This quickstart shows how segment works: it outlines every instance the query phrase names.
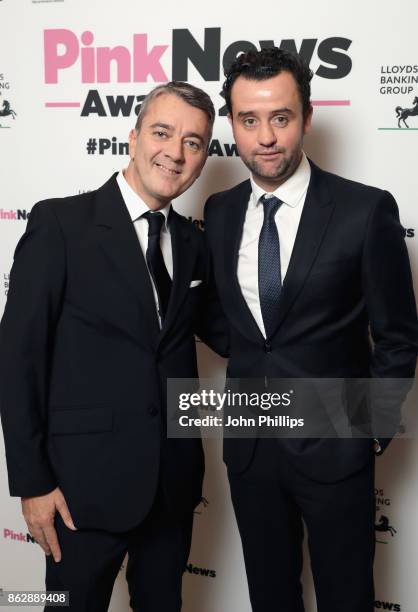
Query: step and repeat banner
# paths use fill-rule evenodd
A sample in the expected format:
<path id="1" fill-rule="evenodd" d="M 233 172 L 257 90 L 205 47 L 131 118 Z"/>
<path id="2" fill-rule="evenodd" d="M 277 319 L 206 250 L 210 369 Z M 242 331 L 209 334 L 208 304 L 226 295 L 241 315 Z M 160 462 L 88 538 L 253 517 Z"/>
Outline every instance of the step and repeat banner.
<path id="1" fill-rule="evenodd" d="M 212 96 L 217 114 L 208 162 L 197 184 L 175 202 L 175 209 L 201 226 L 203 203 L 211 193 L 230 187 L 248 176 L 234 145 L 221 90 L 224 69 L 240 51 L 274 45 L 300 53 L 312 67 L 313 130 L 306 142 L 305 151 L 319 166 L 343 176 L 392 191 L 398 203 L 417 288 L 418 284 L 418 174 L 415 170 L 418 140 L 418 52 L 416 33 L 418 6 L 410 0 L 397 4 L 388 0 L 363 2 L 360 8 L 328 1 L 288 3 L 266 0 L 261 5 L 213 0 L 207 6 L 185 1 L 179 4 L 141 3 L 134 0 L 0 0 L 0 313 L 6 300 L 14 249 L 34 203 L 40 199 L 86 192 L 103 184 L 112 173 L 126 166 L 128 134 L 144 96 L 157 84 L 173 79 L 186 80 L 204 89 Z M 207 459 L 204 498 L 196 511 L 193 545 L 184 580 L 184 612 L 250 612 L 250 607 L 242 554 L 218 440 L 209 440 L 205 443 Z M 418 603 L 416 572 L 418 565 L 418 452 L 416 440 L 395 440 L 377 464 L 376 487 L 376 610 L 416 612 Z M 0 451 L 0 589 L 43 589 L 44 563 L 42 550 L 32 541 L 20 512 L 20 500 L 9 498 L 3 446 Z M 199 348 L 200 375 L 208 378 L 223 373 L 226 363 L 201 344 Z M 129 609 L 123 566 L 114 588 L 110 611 L 119 612 Z M 304 572 L 306 612 L 315 612 L 316 608 L 307 554 Z M 275 512 L 273 507 L 265 509 L 267 515 Z"/>

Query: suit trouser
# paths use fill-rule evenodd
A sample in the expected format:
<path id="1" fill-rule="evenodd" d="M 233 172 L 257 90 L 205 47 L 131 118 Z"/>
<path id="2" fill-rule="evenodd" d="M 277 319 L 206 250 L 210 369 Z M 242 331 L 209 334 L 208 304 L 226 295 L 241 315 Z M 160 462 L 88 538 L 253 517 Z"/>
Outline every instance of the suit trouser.
<path id="1" fill-rule="evenodd" d="M 193 511 L 182 518 L 176 517 L 169 512 L 162 495 L 158 495 L 151 511 L 144 521 L 134 529 L 121 533 L 114 533 L 98 530 L 69 530 L 57 514 L 55 523 L 62 552 L 62 561 L 56 564 L 51 556 L 46 557 L 46 590 L 65 590 L 70 592 L 70 606 L 64 609 L 74 612 L 104 612 L 108 610 L 114 582 L 119 572 L 126 552 L 128 556 L 126 575 L 130 598 L 130 605 L 135 612 L 179 612 L 181 608 L 181 594 L 182 578 L 190 550 L 193 518 Z M 57 609 L 47 606 L 44 611 Z"/>
<path id="2" fill-rule="evenodd" d="M 272 439 L 259 439 L 257 444 L 254 457 L 248 469 L 239 474 L 229 473 L 232 500 L 242 541 L 252 607 L 253 612 L 304 612 L 301 581 L 302 562 L 303 519 L 307 528 L 309 550 L 317 600 L 318 612 L 374 612 L 373 564 L 375 543 L 374 524 L 375 511 L 374 488 L 374 461 L 373 456 L 365 468 L 341 481 L 329 484 L 312 481 L 293 467 L 279 441 Z"/>

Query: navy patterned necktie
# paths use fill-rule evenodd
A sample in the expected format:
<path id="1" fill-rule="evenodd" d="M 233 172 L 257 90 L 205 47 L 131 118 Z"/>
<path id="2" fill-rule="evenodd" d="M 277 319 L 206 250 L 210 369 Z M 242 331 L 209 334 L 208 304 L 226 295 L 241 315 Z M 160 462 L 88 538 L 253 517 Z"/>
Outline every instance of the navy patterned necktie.
<path id="1" fill-rule="evenodd" d="M 269 197 L 266 193 L 259 201 L 263 204 L 264 212 L 264 219 L 258 242 L 258 281 L 260 305 L 267 339 L 271 336 L 275 329 L 277 318 L 278 304 L 282 286 L 279 237 L 275 221 L 275 216 L 280 206 L 283 202 L 274 196 Z"/>
<path id="2" fill-rule="evenodd" d="M 149 211 L 142 216 L 147 219 L 149 225 L 148 230 L 148 245 L 146 253 L 146 260 L 158 294 L 159 309 L 159 313 L 162 323 L 167 312 L 172 282 L 164 261 L 160 245 L 160 240 L 161 230 L 164 223 L 164 215 L 160 212 L 153 213 Z"/>

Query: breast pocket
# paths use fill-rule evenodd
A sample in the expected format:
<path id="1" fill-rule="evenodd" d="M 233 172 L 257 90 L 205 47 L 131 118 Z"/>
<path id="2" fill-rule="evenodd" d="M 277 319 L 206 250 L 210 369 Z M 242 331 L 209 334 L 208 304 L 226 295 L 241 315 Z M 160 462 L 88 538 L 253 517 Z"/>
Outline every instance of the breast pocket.
<path id="1" fill-rule="evenodd" d="M 190 282 L 189 289 L 193 289 L 197 288 L 201 285 L 203 281 L 201 280 L 193 280 Z"/>

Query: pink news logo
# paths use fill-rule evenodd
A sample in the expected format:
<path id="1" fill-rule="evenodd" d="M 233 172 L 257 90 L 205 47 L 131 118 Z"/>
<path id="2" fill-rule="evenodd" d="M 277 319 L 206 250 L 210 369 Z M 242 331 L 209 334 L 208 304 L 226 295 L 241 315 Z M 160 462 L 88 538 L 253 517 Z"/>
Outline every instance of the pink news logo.
<path id="1" fill-rule="evenodd" d="M 27 221 L 29 217 L 29 211 L 22 209 L 15 210 L 11 209 L 7 210 L 0 208 L 0 220 L 15 221 Z"/>
<path id="2" fill-rule="evenodd" d="M 44 81 L 54 93 L 55 100 L 50 99 L 44 102 L 47 108 L 81 108 L 81 116 L 95 115 L 100 116 L 129 116 L 134 109 L 136 113 L 135 103 L 143 100 L 144 95 L 120 96 L 107 96 L 102 100 L 97 89 L 90 89 L 83 104 L 79 99 L 61 99 L 59 89 L 51 89 L 55 85 L 59 86 L 65 73 L 74 73 L 81 84 L 91 85 L 115 83 L 141 83 L 149 85 L 174 80 L 188 81 L 190 64 L 206 82 L 221 82 L 223 78 L 223 66 L 229 65 L 241 51 L 270 47 L 274 45 L 301 55 L 307 62 L 315 61 L 317 77 L 334 80 L 343 79 L 352 71 L 352 61 L 348 53 L 352 39 L 336 36 L 323 39 L 318 38 L 247 41 L 239 39 L 221 50 L 221 28 L 205 28 L 203 46 L 198 42 L 189 29 L 173 29 L 171 44 L 151 45 L 149 33 L 133 33 L 130 47 L 120 44 L 113 47 L 96 45 L 93 31 L 87 30 L 79 34 L 69 29 L 60 28 L 44 30 Z M 315 106 L 350 106 L 350 100 L 343 99 L 312 100 Z M 163 64 L 171 50 L 172 67 L 169 75 Z M 224 117 L 227 112 L 225 105 L 217 113 Z"/>
<path id="3" fill-rule="evenodd" d="M 3 538 L 7 540 L 13 540 L 18 542 L 27 543 L 36 543 L 35 539 L 28 533 L 16 532 L 10 529 L 4 527 L 3 532 Z"/>
<path id="4" fill-rule="evenodd" d="M 111 62 L 115 61 L 117 65 L 117 82 L 121 83 L 138 82 L 146 82 L 149 75 L 155 82 L 164 82 L 169 80 L 160 63 L 162 56 L 167 49 L 169 45 L 156 45 L 148 52 L 148 34 L 133 34 L 133 75 L 131 68 L 131 52 L 127 47 L 119 45 L 113 48 L 105 47 L 93 48 L 94 36 L 90 31 L 83 32 L 79 41 L 77 35 L 70 30 L 63 29 L 45 30 L 44 37 L 45 67 L 45 84 L 58 84 L 59 72 L 75 65 L 80 59 L 81 77 L 81 83 L 107 83 L 111 81 L 110 70 Z M 59 53 L 60 48 L 64 48 L 64 53 Z"/>

